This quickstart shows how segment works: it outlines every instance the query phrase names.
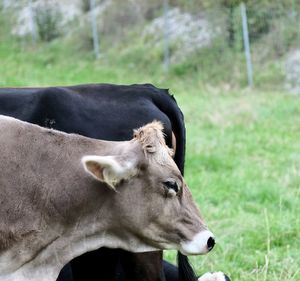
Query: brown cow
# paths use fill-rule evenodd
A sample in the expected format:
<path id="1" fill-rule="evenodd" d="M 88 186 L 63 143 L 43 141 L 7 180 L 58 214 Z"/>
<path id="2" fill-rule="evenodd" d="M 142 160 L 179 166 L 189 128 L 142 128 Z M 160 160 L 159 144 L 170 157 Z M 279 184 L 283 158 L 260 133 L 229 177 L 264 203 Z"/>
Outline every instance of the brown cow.
<path id="1" fill-rule="evenodd" d="M 214 237 L 204 223 L 185 183 L 172 157 L 172 151 L 165 144 L 161 123 L 153 122 L 135 131 L 133 140 L 120 142 L 100 141 L 73 134 L 68 134 L 34 125 L 8 117 L 0 116 L 0 172 L 0 280 L 7 281 L 17 280 L 46 281 L 56 279 L 62 266 L 75 257 L 100 247 L 121 248 L 134 252 L 154 251 L 160 249 L 177 249 L 186 254 L 205 254 L 214 247 Z"/>

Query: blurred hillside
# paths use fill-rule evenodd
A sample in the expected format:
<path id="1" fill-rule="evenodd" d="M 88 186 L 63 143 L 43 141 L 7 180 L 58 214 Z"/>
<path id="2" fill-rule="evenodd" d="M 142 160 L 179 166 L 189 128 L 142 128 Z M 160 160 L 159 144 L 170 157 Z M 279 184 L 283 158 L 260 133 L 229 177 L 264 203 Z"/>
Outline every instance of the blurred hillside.
<path id="1" fill-rule="evenodd" d="M 202 83 L 221 86 L 226 89 L 243 87 L 247 85 L 247 76 L 244 52 L 240 0 L 218 0 L 214 1 L 204 0 L 168 0 L 168 7 L 164 6 L 164 1 L 155 0 L 151 1 L 143 0 L 130 1 L 114 0 L 96 0 L 95 10 L 100 46 L 100 62 L 107 63 L 150 75 L 163 71 L 163 62 L 166 58 L 166 46 L 168 46 L 169 75 L 183 79 L 193 77 Z M 300 92 L 300 27 L 300 0 L 272 1 L 268 0 L 245 1 L 247 12 L 255 86 L 270 89 L 282 89 L 296 93 Z M 19 42 L 22 46 L 32 47 L 31 37 L 34 32 L 35 46 L 59 45 L 72 50 L 79 55 L 91 54 L 93 49 L 93 40 L 91 28 L 90 0 L 18 0 L 3 0 L 1 11 L 1 41 L 12 40 Z"/>

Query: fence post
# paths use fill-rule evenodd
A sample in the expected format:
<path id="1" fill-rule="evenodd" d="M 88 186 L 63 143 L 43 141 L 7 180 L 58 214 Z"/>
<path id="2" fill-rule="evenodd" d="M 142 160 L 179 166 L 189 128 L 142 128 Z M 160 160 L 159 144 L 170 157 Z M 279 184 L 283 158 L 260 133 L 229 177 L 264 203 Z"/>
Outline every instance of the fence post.
<path id="1" fill-rule="evenodd" d="M 246 5 L 242 2 L 240 5 L 242 21 L 243 33 L 243 37 L 245 54 L 247 67 L 248 85 L 250 88 L 253 84 L 253 71 L 251 59 L 250 44 L 249 40 L 249 36 L 247 20 Z"/>
<path id="2" fill-rule="evenodd" d="M 95 10 L 95 0 L 90 0 L 90 4 L 91 22 L 92 32 L 93 38 L 93 40 L 94 52 L 97 60 L 99 57 L 99 41 L 98 37 L 97 24 Z"/>
<path id="3" fill-rule="evenodd" d="M 34 14 L 32 4 L 32 0 L 29 0 L 28 6 L 29 10 L 29 14 L 31 25 L 31 30 L 32 40 L 33 44 L 36 44 L 37 38 L 37 32 L 36 27 Z"/>
<path id="4" fill-rule="evenodd" d="M 164 0 L 163 11 L 164 9 L 164 69 L 167 73 L 169 70 L 170 59 L 169 56 L 169 30 L 168 15 L 169 5 L 168 0 Z"/>

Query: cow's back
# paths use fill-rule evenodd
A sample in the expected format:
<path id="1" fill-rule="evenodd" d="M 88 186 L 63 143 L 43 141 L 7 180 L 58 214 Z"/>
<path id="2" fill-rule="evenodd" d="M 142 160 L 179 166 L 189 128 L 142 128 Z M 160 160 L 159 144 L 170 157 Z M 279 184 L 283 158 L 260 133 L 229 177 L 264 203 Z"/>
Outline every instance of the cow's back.
<path id="1" fill-rule="evenodd" d="M 74 133 L 93 138 L 119 141 L 131 139 L 133 129 L 140 127 L 154 120 L 158 120 L 162 122 L 164 126 L 166 137 L 166 142 L 171 148 L 172 144 L 172 130 L 175 135 L 177 141 L 176 145 L 177 149 L 175 157 L 175 161 L 182 172 L 183 167 L 185 148 L 185 132 L 182 114 L 173 97 L 169 95 L 167 90 L 157 88 L 150 84 L 140 85 L 130 85 L 92 84 L 67 87 L 29 88 L 4 88 L 0 89 L 0 114 L 11 116 L 19 119 L 45 127 L 51 128 L 70 133 Z"/>

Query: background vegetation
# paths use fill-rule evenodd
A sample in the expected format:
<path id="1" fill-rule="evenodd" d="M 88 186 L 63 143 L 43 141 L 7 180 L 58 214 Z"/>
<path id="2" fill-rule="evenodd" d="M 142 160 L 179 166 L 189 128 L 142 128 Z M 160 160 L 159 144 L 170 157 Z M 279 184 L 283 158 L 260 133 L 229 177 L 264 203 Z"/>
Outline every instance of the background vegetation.
<path id="1" fill-rule="evenodd" d="M 135 28 L 130 29 L 122 38 L 122 44 L 115 44 L 109 50 L 109 39 L 101 45 L 106 48 L 105 54 L 98 61 L 94 60 L 93 54 L 79 44 L 75 44 L 77 38 L 67 37 L 53 40 L 49 43 L 39 42 L 33 46 L 28 39 L 16 39 L 9 34 L 11 21 L 7 14 L 0 14 L 0 86 L 24 86 L 67 85 L 85 83 L 152 83 L 159 87 L 168 88 L 175 96 L 185 115 L 187 134 L 186 179 L 198 203 L 207 222 L 217 237 L 217 246 L 213 252 L 203 257 L 192 257 L 192 262 L 199 275 L 207 271 L 223 271 L 230 274 L 232 280 L 247 281 L 300 281 L 300 275 L 300 203 L 300 103 L 299 96 L 286 94 L 278 82 L 282 77 L 281 71 L 276 66 L 290 46 L 296 46 L 297 37 L 293 37 L 290 45 L 286 45 L 283 53 L 276 53 L 275 49 L 270 48 L 255 79 L 256 89 L 244 89 L 245 77 L 241 75 L 240 68 L 244 67 L 242 49 L 237 54 L 235 50 L 239 48 L 239 35 L 235 32 L 232 40 L 230 33 L 225 34 L 228 40 L 218 45 L 202 49 L 192 54 L 183 61 L 172 66 L 169 73 L 165 73 L 161 65 L 162 54 L 157 49 L 147 46 L 143 38 L 138 37 Z M 258 19 L 256 27 L 254 51 L 262 50 L 266 42 L 273 42 L 274 34 L 260 28 Z M 191 10 L 196 1 L 178 1 L 173 3 L 186 10 Z M 217 5 L 225 5 L 224 9 L 235 9 L 235 3 L 221 2 Z M 165 257 L 174 262 L 175 252 L 165 252 Z M 275 26 L 274 17 L 270 21 L 269 30 Z M 202 6 L 209 5 L 212 1 L 203 1 Z M 261 1 L 267 5 L 269 1 Z"/>

